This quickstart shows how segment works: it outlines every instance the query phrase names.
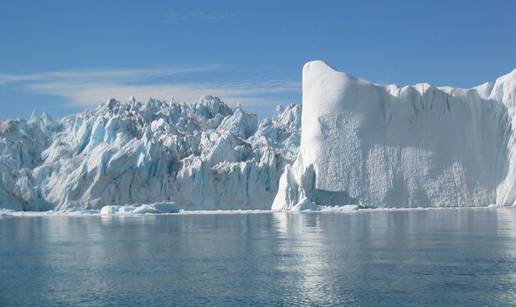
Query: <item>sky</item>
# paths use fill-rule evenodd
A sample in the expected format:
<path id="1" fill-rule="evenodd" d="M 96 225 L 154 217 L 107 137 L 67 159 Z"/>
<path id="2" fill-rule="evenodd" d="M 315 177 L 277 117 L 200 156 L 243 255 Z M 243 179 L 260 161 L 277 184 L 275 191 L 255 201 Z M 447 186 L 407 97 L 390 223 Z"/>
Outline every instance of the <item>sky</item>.
<path id="1" fill-rule="evenodd" d="M 301 102 L 301 68 L 309 60 L 322 59 L 337 69 L 374 82 L 386 84 L 413 84 L 425 81 L 437 86 L 444 85 L 470 87 L 492 80 L 516 68 L 516 0 L 441 1 L 437 0 L 405 1 L 181 1 L 81 1 L 69 0 L 29 1 L 0 1 L 0 119 L 29 117 L 33 110 L 59 117 L 92 108 L 112 97 L 124 101 L 133 96 L 143 102 L 150 98 L 191 102 L 203 95 L 215 95 L 232 105 L 240 104 L 247 110 L 267 115 L 273 112 L 275 105 Z"/>

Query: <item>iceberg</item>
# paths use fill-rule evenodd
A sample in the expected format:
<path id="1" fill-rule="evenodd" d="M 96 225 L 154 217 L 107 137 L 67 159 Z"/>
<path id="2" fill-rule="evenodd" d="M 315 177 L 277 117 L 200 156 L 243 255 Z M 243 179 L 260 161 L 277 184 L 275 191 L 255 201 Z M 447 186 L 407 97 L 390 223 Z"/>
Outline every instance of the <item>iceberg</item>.
<path id="1" fill-rule="evenodd" d="M 301 204 L 315 204 L 321 206 L 335 206 L 352 205 L 377 208 L 398 207 L 466 207 L 487 206 L 494 203 L 499 206 L 516 204 L 516 148 L 515 142 L 516 70 L 497 79 L 495 83 L 487 83 L 471 89 L 436 87 L 423 83 L 411 86 L 385 85 L 375 84 L 335 70 L 322 61 L 311 61 L 303 67 L 302 129 L 299 153 L 293 165 L 286 167 L 280 181 L 279 189 L 272 206 L 272 210 L 298 210 Z"/>

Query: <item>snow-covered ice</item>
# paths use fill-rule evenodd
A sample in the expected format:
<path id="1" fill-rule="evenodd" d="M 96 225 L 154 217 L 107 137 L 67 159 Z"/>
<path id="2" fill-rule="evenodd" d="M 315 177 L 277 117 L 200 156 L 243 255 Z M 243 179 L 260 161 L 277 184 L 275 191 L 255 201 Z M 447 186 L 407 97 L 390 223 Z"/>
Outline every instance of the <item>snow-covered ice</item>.
<path id="1" fill-rule="evenodd" d="M 515 134 L 512 127 L 516 127 L 515 105 L 516 91 L 516 70 L 496 80 L 494 84 L 487 83 L 472 89 L 463 89 L 447 87 L 437 88 L 425 83 L 412 86 L 378 85 L 335 70 L 322 61 L 314 61 L 306 64 L 303 69 L 303 101 L 301 145 L 298 157 L 292 166 L 287 166 L 281 179 L 278 193 L 273 204 L 273 210 L 296 210 L 300 203 L 314 203 L 321 206 L 338 206 L 350 204 L 366 207 L 460 207 L 498 205 L 513 205 L 515 201 L 516 155 L 512 154 L 516 147 Z"/>

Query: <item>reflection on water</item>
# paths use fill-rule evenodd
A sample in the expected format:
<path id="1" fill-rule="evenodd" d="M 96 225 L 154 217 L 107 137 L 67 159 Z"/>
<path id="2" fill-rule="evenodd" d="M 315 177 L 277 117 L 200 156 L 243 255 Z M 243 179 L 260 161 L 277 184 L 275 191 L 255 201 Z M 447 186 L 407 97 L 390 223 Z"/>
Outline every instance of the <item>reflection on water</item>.
<path id="1" fill-rule="evenodd" d="M 500 305 L 516 303 L 516 209 L 454 209 L 418 211 L 368 211 L 349 213 L 214 215 L 182 215 L 127 217 L 65 217 L 61 216 L 39 217 L 0 217 L 0 305 L 102 305 L 111 304 L 134 305 L 230 305 L 253 304 L 326 305 L 330 304 L 395 305 Z"/>

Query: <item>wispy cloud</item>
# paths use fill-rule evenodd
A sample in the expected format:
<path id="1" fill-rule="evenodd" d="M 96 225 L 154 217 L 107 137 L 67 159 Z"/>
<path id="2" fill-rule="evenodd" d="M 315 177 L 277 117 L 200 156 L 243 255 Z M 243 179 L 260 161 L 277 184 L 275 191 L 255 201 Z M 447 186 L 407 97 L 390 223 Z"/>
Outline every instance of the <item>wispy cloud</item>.
<path id="1" fill-rule="evenodd" d="M 81 81 L 94 80 L 98 79 L 109 80 L 119 82 L 134 80 L 138 80 L 155 77 L 164 77 L 192 73 L 198 73 L 223 69 L 221 65 L 210 65 L 208 66 L 184 67 L 179 67 L 173 68 L 169 67 L 161 68 L 157 67 L 151 68 L 129 69 L 93 69 L 71 70 L 57 71 L 38 73 L 16 74 L 4 74 L 0 73 L 0 85 L 4 85 L 9 83 L 22 82 L 46 82 L 63 79 L 70 80 Z"/>
<path id="2" fill-rule="evenodd" d="M 134 95 L 139 100 L 144 101 L 151 97 L 164 100 L 174 99 L 179 101 L 188 102 L 194 101 L 204 95 L 214 95 L 220 97 L 230 104 L 240 103 L 250 105 L 261 105 L 282 103 L 278 97 L 298 92 L 300 88 L 299 82 L 291 80 L 266 80 L 237 82 L 215 81 L 203 81 L 195 82 L 176 81 L 187 75 L 193 75 L 200 78 L 189 78 L 202 80 L 203 73 L 210 72 L 221 72 L 225 70 L 225 66 L 215 65 L 206 66 L 171 68 L 104 69 L 70 70 L 38 73 L 16 74 L 0 74 L 0 86 L 14 86 L 19 89 L 33 93 L 63 97 L 73 105 L 80 106 L 93 106 L 112 98 L 125 100 Z"/>

